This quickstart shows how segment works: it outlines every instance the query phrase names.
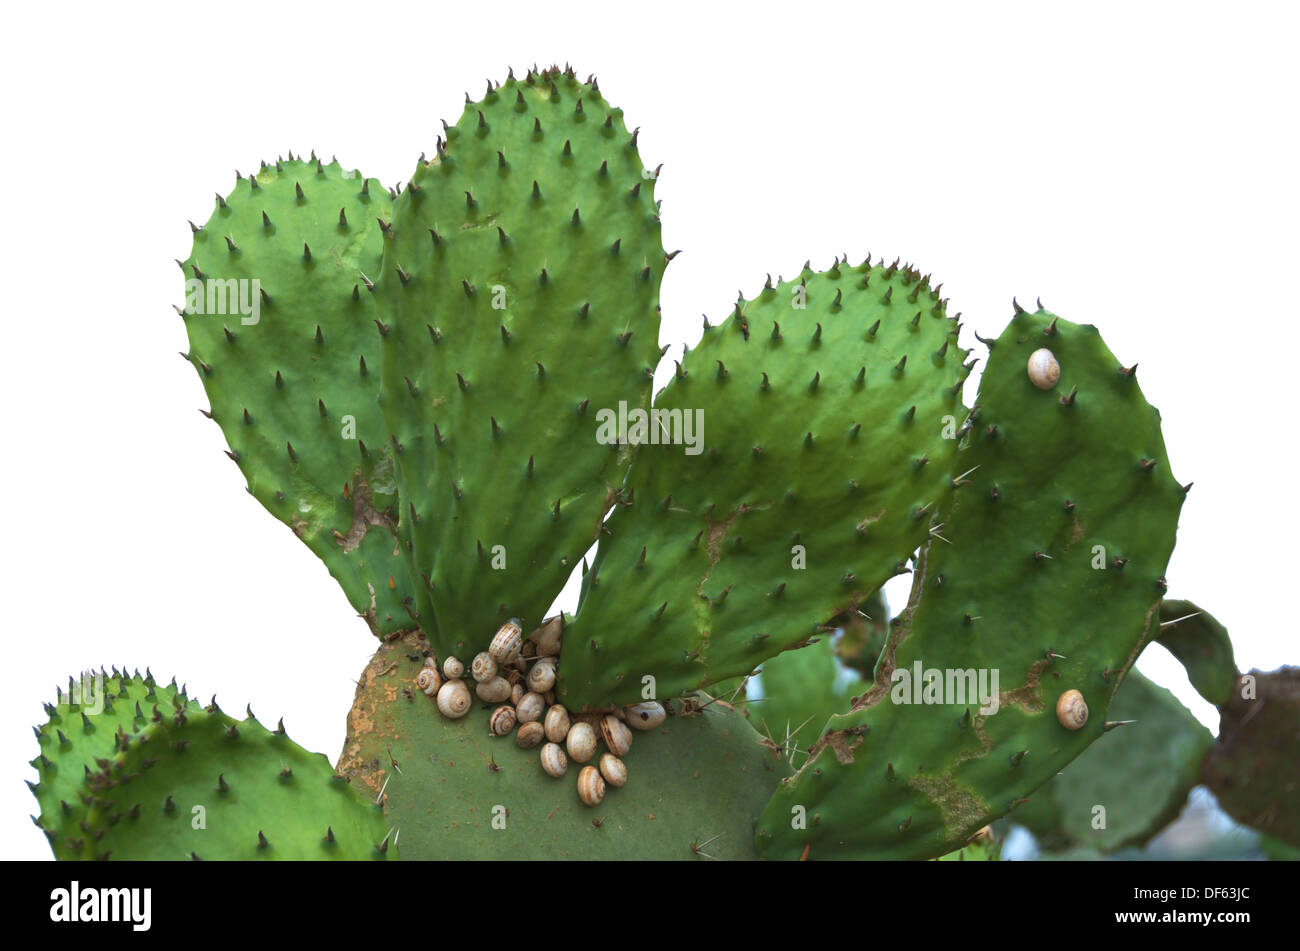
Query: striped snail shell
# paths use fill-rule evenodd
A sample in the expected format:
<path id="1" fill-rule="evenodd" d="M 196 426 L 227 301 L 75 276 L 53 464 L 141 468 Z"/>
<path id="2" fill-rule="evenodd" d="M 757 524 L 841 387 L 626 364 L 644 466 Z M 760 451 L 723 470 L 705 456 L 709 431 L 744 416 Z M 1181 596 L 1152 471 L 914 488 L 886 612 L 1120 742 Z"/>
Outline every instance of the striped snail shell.
<path id="1" fill-rule="evenodd" d="M 516 712 L 519 722 L 530 722 L 542 720 L 545 710 L 545 700 L 540 694 L 533 692 L 523 694 L 516 707 Z"/>
<path id="2" fill-rule="evenodd" d="M 1088 720 L 1089 712 L 1087 705 L 1081 693 L 1076 689 L 1071 689 L 1061 693 L 1056 706 L 1056 711 L 1059 723 L 1070 730 L 1077 730 L 1083 727 Z"/>
<path id="3" fill-rule="evenodd" d="M 519 683 L 513 683 L 511 687 L 510 702 L 518 706 L 519 701 L 527 692 L 523 684 Z"/>
<path id="4" fill-rule="evenodd" d="M 417 686 L 425 695 L 432 696 L 436 695 L 443 682 L 441 676 L 436 668 L 427 666 L 421 669 L 416 679 Z"/>
<path id="5" fill-rule="evenodd" d="M 466 685 L 460 680 L 453 679 L 445 682 L 437 692 L 437 705 L 440 712 L 448 718 L 456 719 L 465 715 L 469 710 L 472 704 L 472 699 Z"/>
<path id="6" fill-rule="evenodd" d="M 631 730 L 620 720 L 611 714 L 604 717 L 600 723 L 601 735 L 610 751 L 617 756 L 625 756 L 630 748 L 632 740 Z"/>
<path id="7" fill-rule="evenodd" d="M 567 709 L 562 705 L 557 704 L 552 706 L 547 710 L 544 721 L 544 726 L 547 739 L 551 742 L 556 743 L 564 742 L 570 730 L 571 720 Z"/>
<path id="8" fill-rule="evenodd" d="M 509 699 L 511 691 L 510 684 L 503 678 L 498 676 L 476 685 L 475 691 L 479 698 L 487 703 L 500 703 Z"/>
<path id="9" fill-rule="evenodd" d="M 520 723 L 515 735 L 515 741 L 517 746 L 522 749 L 530 749 L 538 746 L 545 740 L 545 732 L 542 724 L 536 721 Z"/>
<path id="10" fill-rule="evenodd" d="M 489 646 L 488 652 L 496 662 L 506 664 L 513 662 L 519 655 L 523 642 L 522 630 L 517 619 L 511 619 L 501 626 L 493 638 Z"/>
<path id="11" fill-rule="evenodd" d="M 606 782 L 596 767 L 586 766 L 580 771 L 578 782 L 578 794 L 581 801 L 588 806 L 596 806 L 603 800 L 606 789 Z"/>
<path id="12" fill-rule="evenodd" d="M 597 739 L 596 732 L 589 723 L 579 722 L 572 725 L 566 738 L 566 749 L 570 758 L 579 763 L 586 763 L 594 756 L 597 746 Z"/>
<path id="13" fill-rule="evenodd" d="M 620 758 L 611 753 L 603 753 L 599 761 L 599 771 L 608 784 L 615 787 L 623 787 L 627 780 L 627 768 Z"/>
<path id="14" fill-rule="evenodd" d="M 666 716 L 665 708 L 655 700 L 631 705 L 625 708 L 627 723 L 634 728 L 642 731 L 654 729 L 664 723 Z"/>
<path id="15" fill-rule="evenodd" d="M 527 681 L 529 689 L 538 693 L 545 693 L 553 687 L 556 681 L 556 660 L 552 657 L 546 657 L 537 661 L 527 675 Z"/>
<path id="16" fill-rule="evenodd" d="M 442 670 L 446 679 L 451 680 L 460 679 L 464 673 L 464 666 L 462 662 L 454 656 L 449 656 L 444 662 Z"/>
<path id="17" fill-rule="evenodd" d="M 541 750 L 540 758 L 544 771 L 549 775 L 556 778 L 562 777 L 567 770 L 567 760 L 564 750 L 557 744 L 552 742 L 544 745 Z"/>
<path id="18" fill-rule="evenodd" d="M 481 652 L 473 658 L 471 665 L 471 675 L 476 682 L 480 683 L 493 679 L 497 674 L 497 662 L 486 652 Z"/>
<path id="19" fill-rule="evenodd" d="M 492 735 L 497 736 L 503 736 L 508 734 L 514 729 L 516 722 L 516 717 L 514 709 L 508 705 L 503 705 L 492 711 L 489 722 L 489 728 Z"/>

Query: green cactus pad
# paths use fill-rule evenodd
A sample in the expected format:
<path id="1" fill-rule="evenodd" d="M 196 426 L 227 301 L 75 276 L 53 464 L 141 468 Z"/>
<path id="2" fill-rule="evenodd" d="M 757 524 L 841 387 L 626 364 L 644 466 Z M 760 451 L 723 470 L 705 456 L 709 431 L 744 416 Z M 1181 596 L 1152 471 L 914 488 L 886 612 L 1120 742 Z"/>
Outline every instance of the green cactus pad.
<path id="1" fill-rule="evenodd" d="M 1300 667 L 1285 667 L 1266 673 L 1255 670 L 1239 680 L 1227 702 L 1220 709 L 1220 728 L 1218 740 L 1207 755 L 1202 768 L 1202 779 L 1213 792 L 1224 810 L 1234 819 L 1293 846 L 1300 847 L 1300 715 Z"/>
<path id="2" fill-rule="evenodd" d="M 1128 672 L 1107 714 L 1113 722 L 1124 721 L 1125 726 L 1111 730 L 1032 796 L 1024 811 L 1013 813 L 1014 819 L 1029 828 L 1045 846 L 1055 848 L 1081 845 L 1109 853 L 1130 846 L 1143 846 L 1179 815 L 1192 788 L 1198 784 L 1202 761 L 1215 738 L 1171 693 L 1134 671 Z M 1104 807 L 1104 827 L 1093 826 L 1101 820 L 1096 806 Z"/>
<path id="3" fill-rule="evenodd" d="M 1216 706 L 1222 706 L 1228 702 L 1238 678 L 1233 648 L 1225 627 L 1190 601 L 1167 599 L 1161 605 L 1160 617 L 1162 628 L 1156 641 L 1166 648 L 1183 664 L 1190 682 L 1203 698 Z"/>
<path id="4" fill-rule="evenodd" d="M 709 327 L 655 402 L 655 411 L 703 420 L 702 439 L 695 447 L 680 444 L 643 446 L 628 477 L 627 505 L 611 515 L 566 642 L 559 695 L 572 707 L 636 700 L 648 675 L 661 697 L 749 672 L 763 660 L 808 639 L 830 619 L 857 606 L 900 570 L 928 532 L 929 516 L 952 491 L 952 460 L 964 411 L 957 394 L 969 369 L 937 287 L 911 267 L 871 265 L 869 259 L 857 267 L 840 262 L 824 273 L 806 269 L 793 281 L 770 285 L 716 327 Z"/>
<path id="5" fill-rule="evenodd" d="M 326 757 L 303 750 L 280 729 L 270 732 L 251 717 L 238 722 L 211 705 L 204 707 L 173 687 L 157 687 L 151 679 L 117 675 L 104 682 L 113 707 L 83 717 L 83 707 L 63 696 L 37 734 L 42 754 L 33 762 L 41 776 L 33 791 L 42 807 L 38 824 L 45 832 L 58 859 L 359 859 L 386 856 L 386 830 L 382 812 L 334 774 Z"/>
<path id="6" fill-rule="evenodd" d="M 1184 492 L 1170 473 L 1156 412 L 1143 398 L 1135 376 L 1112 356 L 1095 329 L 1020 309 L 994 345 L 982 380 L 969 443 L 955 464 L 970 480 L 941 515 L 940 534 L 918 559 L 909 606 L 895 623 L 873 686 L 848 713 L 832 717 L 810 760 L 774 796 L 758 825 L 758 850 L 767 857 L 856 858 L 925 858 L 951 851 L 982 825 L 1008 812 L 1102 735 L 1111 697 L 1140 651 L 1158 631 L 1158 610 Z M 959 671 L 999 671 L 998 712 L 982 716 L 979 696 L 954 703 Z M 1061 693 L 1079 689 L 1091 711 L 1084 728 L 1071 732 L 1058 721 L 1055 708 Z M 1057 385 L 1045 391 L 1032 383 L 1026 369 L 1030 354 L 1046 346 L 1062 368 Z M 905 705 L 895 698 L 917 696 L 901 678 L 918 667 L 938 674 L 950 692 Z M 791 829 L 793 808 L 806 809 L 808 829 Z"/>
<path id="7" fill-rule="evenodd" d="M 413 634 L 381 647 L 360 680 L 338 771 L 385 797 L 385 810 L 404 859 L 618 859 L 694 860 L 754 858 L 753 822 L 778 781 L 790 772 L 783 760 L 766 748 L 741 714 L 718 700 L 690 715 L 671 715 L 661 729 L 633 733 L 633 745 L 624 759 L 630 777 L 623 788 L 609 788 L 601 805 L 589 807 L 579 801 L 575 787 L 580 765 L 570 762 L 566 776 L 553 779 L 541 769 L 538 749 L 519 750 L 511 737 L 491 737 L 481 703 L 460 720 L 443 719 L 431 698 L 413 688 L 427 645 Z"/>
<path id="8" fill-rule="evenodd" d="M 182 264 L 187 282 L 187 304 L 183 316 L 191 345 L 187 358 L 198 372 L 211 403 L 210 415 L 220 426 L 253 495 L 323 560 L 355 609 L 379 636 L 413 626 L 411 608 L 415 594 L 397 549 L 396 478 L 378 401 L 381 359 L 375 302 L 365 284 L 381 265 L 380 220 L 391 217 L 391 198 L 378 181 L 331 164 L 290 158 L 240 178 L 203 227 L 195 230 L 191 257 Z"/>
<path id="9" fill-rule="evenodd" d="M 469 104 L 432 161 L 421 162 L 396 204 L 377 292 L 385 304 L 384 411 L 399 448 L 399 478 L 415 568 L 423 583 L 421 625 L 442 655 L 480 649 L 478 632 L 514 615 L 535 626 L 594 539 L 624 480 L 630 448 L 598 442 L 597 413 L 646 405 L 658 356 L 658 288 L 665 264 L 652 175 L 647 175 L 619 109 L 609 106 L 594 84 L 581 83 L 568 71 L 552 70 L 492 86 L 483 100 Z"/>

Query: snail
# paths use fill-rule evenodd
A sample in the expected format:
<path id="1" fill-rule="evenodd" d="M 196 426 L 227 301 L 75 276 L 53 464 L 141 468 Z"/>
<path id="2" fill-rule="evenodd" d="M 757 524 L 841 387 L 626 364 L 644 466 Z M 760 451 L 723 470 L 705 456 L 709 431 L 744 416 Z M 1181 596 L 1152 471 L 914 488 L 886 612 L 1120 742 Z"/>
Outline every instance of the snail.
<path id="1" fill-rule="evenodd" d="M 1032 353 L 1029 358 L 1027 368 L 1029 378 L 1033 385 L 1042 390 L 1050 390 L 1057 384 L 1062 370 L 1051 349 L 1041 348 Z"/>
<path id="2" fill-rule="evenodd" d="M 518 705 L 520 699 L 524 696 L 527 691 L 523 685 L 519 683 L 514 683 L 511 687 L 510 702 L 513 704 Z"/>
<path id="3" fill-rule="evenodd" d="M 567 760 L 564 750 L 557 744 L 552 742 L 544 745 L 541 750 L 540 758 L 544 771 L 549 775 L 556 778 L 562 777 L 567 770 Z"/>
<path id="4" fill-rule="evenodd" d="M 436 695 L 443 682 L 441 676 L 435 667 L 423 667 L 417 676 L 416 681 L 417 687 L 425 694 L 429 696 Z"/>
<path id="5" fill-rule="evenodd" d="M 506 664 L 513 662 L 519 655 L 522 645 L 522 630 L 517 619 L 511 619 L 501 626 L 489 645 L 488 652 L 496 662 Z"/>
<path id="6" fill-rule="evenodd" d="M 577 785 L 579 797 L 583 803 L 589 806 L 596 806 L 603 800 L 606 788 L 606 782 L 597 769 L 591 766 L 585 766 L 580 772 Z"/>
<path id="7" fill-rule="evenodd" d="M 540 656 L 557 656 L 560 652 L 563 630 L 563 622 L 561 616 L 557 615 L 545 621 L 543 625 L 529 635 L 529 639 L 536 644 L 536 653 Z"/>
<path id="8" fill-rule="evenodd" d="M 510 684 L 503 678 L 498 676 L 476 685 L 475 691 L 480 699 L 488 703 L 500 703 L 509 699 L 511 692 Z"/>
<path id="9" fill-rule="evenodd" d="M 545 738 L 545 731 L 543 725 L 537 721 L 520 723 L 515 735 L 515 741 L 517 746 L 522 749 L 531 749 L 541 744 Z"/>
<path id="10" fill-rule="evenodd" d="M 1070 689 L 1061 694 L 1056 705 L 1057 718 L 1061 725 L 1070 730 L 1077 730 L 1083 727 L 1087 722 L 1089 713 L 1087 705 L 1081 693 L 1076 689 Z"/>
<path id="11" fill-rule="evenodd" d="M 516 715 L 514 709 L 506 704 L 493 710 L 489 722 L 489 728 L 492 735 L 497 736 L 503 736 L 508 734 L 514 729 L 516 722 Z"/>
<path id="12" fill-rule="evenodd" d="M 632 740 L 631 730 L 620 720 L 612 715 L 606 715 L 600 722 L 600 729 L 602 737 L 611 753 L 617 756 L 625 756 L 630 748 Z"/>
<path id="13" fill-rule="evenodd" d="M 631 705 L 625 708 L 627 724 L 634 728 L 645 731 L 653 729 L 664 723 L 666 716 L 665 708 L 655 700 Z"/>
<path id="14" fill-rule="evenodd" d="M 472 699 L 468 689 L 462 680 L 452 679 L 445 682 L 437 692 L 437 705 L 439 710 L 444 716 L 454 719 L 464 716 L 469 710 L 472 704 Z"/>
<path id="15" fill-rule="evenodd" d="M 516 707 L 516 712 L 519 722 L 531 722 L 541 720 L 545 711 L 545 700 L 540 694 L 533 692 L 523 694 Z"/>
<path id="16" fill-rule="evenodd" d="M 460 660 L 453 656 L 449 656 L 445 661 L 443 665 L 443 673 L 447 680 L 452 680 L 460 679 L 464 673 L 464 665 Z"/>
<path id="17" fill-rule="evenodd" d="M 599 771 L 608 784 L 615 787 L 623 787 L 627 780 L 627 773 L 626 766 L 620 758 L 611 753 L 603 753 L 599 761 Z"/>
<path id="18" fill-rule="evenodd" d="M 567 709 L 562 705 L 557 704 L 550 707 L 545 714 L 544 723 L 545 734 L 549 741 L 555 743 L 563 742 L 569 733 L 571 722 Z"/>
<path id="19" fill-rule="evenodd" d="M 597 744 L 597 738 L 595 730 L 588 723 L 579 722 L 572 725 L 566 738 L 566 747 L 568 754 L 575 762 L 584 763 L 588 762 L 596 752 Z"/>
<path id="20" fill-rule="evenodd" d="M 497 662 L 486 652 L 481 652 L 473 658 L 471 665 L 471 675 L 475 681 L 480 683 L 493 679 L 497 674 Z"/>
<path id="21" fill-rule="evenodd" d="M 556 681 L 556 660 L 551 657 L 546 657 L 537 661 L 526 677 L 529 689 L 540 694 L 549 691 L 554 685 Z"/>

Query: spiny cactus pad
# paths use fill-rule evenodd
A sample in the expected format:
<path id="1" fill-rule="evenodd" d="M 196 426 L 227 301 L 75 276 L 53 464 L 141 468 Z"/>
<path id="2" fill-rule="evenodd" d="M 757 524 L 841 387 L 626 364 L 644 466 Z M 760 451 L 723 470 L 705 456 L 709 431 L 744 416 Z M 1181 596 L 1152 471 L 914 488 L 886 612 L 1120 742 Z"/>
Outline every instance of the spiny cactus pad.
<path id="1" fill-rule="evenodd" d="M 679 444 L 642 447 L 629 474 L 625 505 L 614 513 L 584 585 L 579 610 L 567 636 L 559 695 L 572 706 L 634 701 L 650 675 L 661 697 L 748 672 L 765 659 L 810 637 L 835 615 L 857 606 L 899 570 L 926 536 L 930 516 L 952 489 L 951 463 L 964 410 L 957 395 L 969 370 L 938 289 L 911 267 L 871 265 L 869 259 L 856 267 L 841 262 L 819 274 L 807 268 L 793 281 L 767 286 L 754 300 L 740 300 L 723 324 L 709 328 L 655 401 L 655 410 L 703 420 L 698 455 Z"/>
<path id="2" fill-rule="evenodd" d="M 1016 308 L 1018 314 L 995 342 L 982 380 L 970 442 L 955 464 L 970 478 L 941 516 L 943 524 L 918 560 L 909 606 L 895 625 L 874 685 L 848 713 L 833 716 L 809 761 L 773 797 L 758 825 L 759 851 L 768 857 L 795 857 L 809 846 L 812 857 L 922 858 L 948 852 L 981 826 L 1010 810 L 1102 735 L 1110 699 L 1139 652 L 1158 631 L 1158 610 L 1184 492 L 1170 473 L 1156 411 L 1145 402 L 1135 378 L 1106 348 L 1095 328 Z M 947 671 L 999 672 L 998 712 L 982 716 L 978 697 L 956 702 L 942 691 L 929 703 L 897 704 L 893 672 L 913 672 L 939 671 L 940 682 L 955 694 L 956 680 Z M 1056 387 L 1044 390 L 1032 383 L 1026 369 L 1031 352 L 1050 347 L 1062 370 Z M 1065 729 L 1054 710 L 1060 694 L 1080 690 L 1092 713 L 1081 730 Z M 791 828 L 794 807 L 806 809 L 807 829 Z"/>
<path id="3" fill-rule="evenodd" d="M 574 786 L 580 764 L 570 762 L 567 774 L 555 779 L 541 771 L 538 749 L 517 749 L 512 737 L 489 737 L 486 712 L 476 708 L 461 720 L 440 717 L 432 698 L 404 689 L 414 684 L 426 645 L 413 634 L 381 647 L 360 680 L 339 770 L 377 795 L 384 793 L 387 817 L 405 859 L 639 859 L 754 858 L 753 822 L 779 780 L 790 773 L 784 761 L 765 747 L 741 714 L 717 701 L 690 715 L 670 716 L 662 728 L 636 734 L 625 760 L 629 777 L 625 787 L 610 790 L 596 808 L 580 803 Z"/>
<path id="4" fill-rule="evenodd" d="M 187 280 L 187 305 L 183 314 L 190 343 L 188 358 L 198 372 L 210 400 L 210 415 L 220 426 L 252 494 L 320 557 L 343 588 L 351 604 L 379 636 L 412 625 L 413 588 L 396 547 L 396 478 L 378 400 L 380 376 L 379 314 L 366 284 L 381 266 L 380 220 L 391 217 L 391 197 L 377 181 L 343 169 L 339 164 L 289 158 L 240 178 L 228 196 L 219 198 L 210 220 L 194 232 L 192 256 L 182 264 Z"/>
<path id="5" fill-rule="evenodd" d="M 1030 802 L 1016 812 L 1013 818 L 1033 831 L 1042 845 L 1055 848 L 1080 845 L 1109 853 L 1125 847 L 1145 844 L 1180 813 L 1192 788 L 1198 784 L 1201 762 L 1215 738 L 1170 692 L 1131 669 L 1116 694 L 1108 714 L 1112 721 L 1125 721 L 1125 726 L 1111 730 L 1030 797 Z"/>
<path id="6" fill-rule="evenodd" d="M 646 406 L 658 357 L 658 287 L 665 265 L 652 175 L 645 174 L 633 135 L 595 87 L 557 69 L 492 86 L 481 101 L 469 104 L 433 160 L 418 164 L 409 187 L 399 196 L 385 241 L 383 270 L 377 291 L 384 306 L 384 411 L 399 449 L 399 480 L 415 570 L 426 585 L 420 625 L 441 654 L 465 651 L 465 632 L 494 617 L 516 616 L 535 626 L 596 536 L 622 484 L 631 448 L 597 440 L 599 411 Z"/>
<path id="7" fill-rule="evenodd" d="M 152 678 L 115 674 L 104 679 L 104 708 L 97 713 L 87 697 L 61 696 L 57 705 L 47 706 L 48 722 L 36 731 L 41 752 L 33 763 L 41 776 L 33 791 L 42 807 L 38 825 L 45 831 L 57 858 L 70 859 L 363 859 L 386 856 L 387 831 L 380 807 L 366 801 L 343 779 L 335 775 L 326 757 L 304 751 L 282 731 L 268 731 L 251 717 L 236 721 L 211 704 L 205 708 L 174 687 L 157 686 Z"/>
<path id="8" fill-rule="evenodd" d="M 1225 627 L 1190 601 L 1167 599 L 1162 603 L 1160 613 L 1161 631 L 1157 640 L 1182 663 L 1193 686 L 1205 700 L 1220 707 L 1228 703 L 1239 678 L 1232 645 Z"/>

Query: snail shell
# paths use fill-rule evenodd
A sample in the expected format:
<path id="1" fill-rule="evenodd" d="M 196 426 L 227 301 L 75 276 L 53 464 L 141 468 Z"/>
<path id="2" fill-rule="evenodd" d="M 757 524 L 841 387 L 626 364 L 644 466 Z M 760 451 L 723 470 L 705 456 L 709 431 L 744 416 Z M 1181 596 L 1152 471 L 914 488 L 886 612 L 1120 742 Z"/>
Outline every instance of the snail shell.
<path id="1" fill-rule="evenodd" d="M 513 662 L 519 655 L 522 645 L 523 636 L 521 627 L 516 619 L 512 619 L 501 626 L 489 645 L 488 652 L 496 662 L 506 664 Z"/>
<path id="2" fill-rule="evenodd" d="M 655 700 L 631 705 L 625 708 L 627 723 L 634 728 L 640 730 L 651 730 L 663 724 L 666 718 L 665 708 Z"/>
<path id="3" fill-rule="evenodd" d="M 527 692 L 524 686 L 519 683 L 514 683 L 511 687 L 510 702 L 516 705 L 520 702 L 520 700 Z"/>
<path id="4" fill-rule="evenodd" d="M 464 673 L 464 665 L 460 660 L 453 656 L 449 656 L 444 662 L 442 670 L 445 677 L 449 680 L 453 680 L 460 679 Z"/>
<path id="5" fill-rule="evenodd" d="M 531 659 L 537 656 L 537 644 L 531 639 L 524 642 L 521 649 L 521 657 L 525 659 Z"/>
<path id="6" fill-rule="evenodd" d="M 1040 348 L 1032 353 L 1028 360 L 1027 370 L 1030 381 L 1039 389 L 1050 390 L 1057 384 L 1061 371 L 1061 366 L 1050 349 Z"/>
<path id="7" fill-rule="evenodd" d="M 579 722 L 572 725 L 566 737 L 566 747 L 569 757 L 579 763 L 587 763 L 594 755 L 597 748 L 597 734 L 590 724 L 583 722 Z"/>
<path id="8" fill-rule="evenodd" d="M 471 675 L 476 682 L 483 683 L 497 676 L 497 662 L 486 652 L 481 652 L 473 658 L 471 665 Z"/>
<path id="9" fill-rule="evenodd" d="M 443 682 L 441 676 L 436 668 L 432 667 L 423 667 L 419 673 L 416 680 L 417 686 L 423 693 L 429 696 L 436 695 Z"/>
<path id="10" fill-rule="evenodd" d="M 545 712 L 545 700 L 540 694 L 533 692 L 523 694 L 516 707 L 516 712 L 519 722 L 532 722 L 541 720 Z"/>
<path id="11" fill-rule="evenodd" d="M 612 715 L 607 715 L 601 720 L 600 725 L 601 734 L 610 752 L 617 756 L 625 756 L 630 748 L 632 740 L 631 730 L 620 720 Z"/>
<path id="12" fill-rule="evenodd" d="M 547 703 L 548 707 L 555 704 L 555 694 L 553 690 L 548 690 L 543 695 Z"/>
<path id="13" fill-rule="evenodd" d="M 545 731 L 541 722 L 533 721 L 520 724 L 515 736 L 516 745 L 522 749 L 529 749 L 534 748 L 541 744 L 545 738 Z"/>
<path id="14" fill-rule="evenodd" d="M 510 684 L 503 678 L 498 676 L 476 685 L 475 691 L 480 699 L 488 703 L 500 703 L 508 700 L 511 693 Z"/>
<path id="15" fill-rule="evenodd" d="M 516 715 L 514 709 L 506 704 L 495 709 L 490 716 L 489 725 L 491 734 L 495 736 L 503 736 L 508 734 L 514 729 L 516 722 Z"/>
<path id="16" fill-rule="evenodd" d="M 599 761 L 599 772 L 608 784 L 615 787 L 623 787 L 627 780 L 627 773 L 626 766 L 620 758 L 610 753 L 603 753 Z"/>
<path id="17" fill-rule="evenodd" d="M 556 681 L 556 660 L 550 656 L 537 661 L 527 675 L 527 681 L 529 689 L 538 693 L 545 693 L 553 687 Z"/>
<path id="18" fill-rule="evenodd" d="M 589 806 L 596 806 L 603 800 L 606 788 L 606 782 L 596 767 L 586 766 L 580 771 L 578 782 L 578 795 L 582 802 Z"/>
<path id="19" fill-rule="evenodd" d="M 1089 711 L 1086 703 L 1081 693 L 1076 689 L 1070 689 L 1061 694 L 1058 700 L 1056 708 L 1057 717 L 1061 725 L 1071 730 L 1077 730 L 1083 727 L 1088 719 Z"/>
<path id="20" fill-rule="evenodd" d="M 560 654 L 563 631 L 561 616 L 557 615 L 545 621 L 543 625 L 529 635 L 529 639 L 537 645 L 537 655 L 542 656 L 556 656 Z"/>
<path id="21" fill-rule="evenodd" d="M 540 758 L 543 769 L 549 775 L 556 778 L 562 777 L 567 770 L 567 760 L 564 750 L 557 744 L 552 742 L 544 745 L 541 750 Z"/>
<path id="22" fill-rule="evenodd" d="M 468 689 L 462 680 L 452 679 L 445 682 L 437 693 L 437 705 L 440 712 L 446 717 L 456 719 L 465 715 L 473 703 Z"/>
<path id="23" fill-rule="evenodd" d="M 545 734 L 549 741 L 555 743 L 563 742 L 569 733 L 571 722 L 567 709 L 562 705 L 557 704 L 550 707 L 545 714 L 544 723 Z"/>

